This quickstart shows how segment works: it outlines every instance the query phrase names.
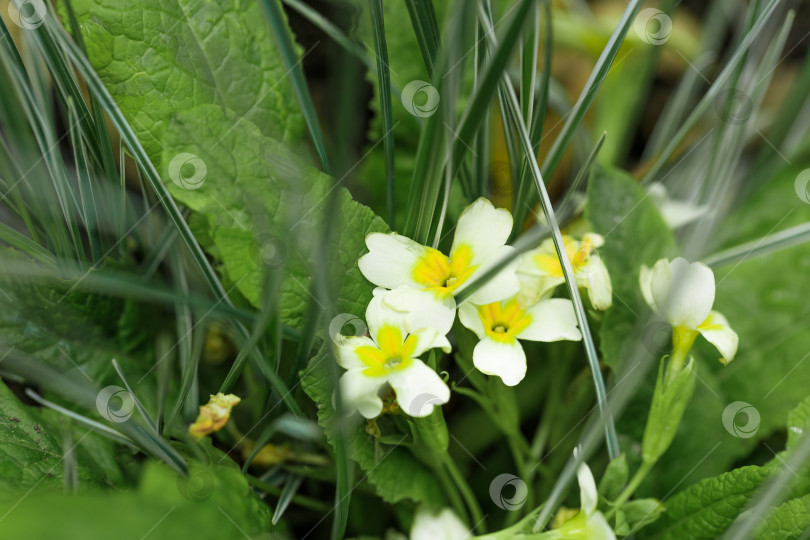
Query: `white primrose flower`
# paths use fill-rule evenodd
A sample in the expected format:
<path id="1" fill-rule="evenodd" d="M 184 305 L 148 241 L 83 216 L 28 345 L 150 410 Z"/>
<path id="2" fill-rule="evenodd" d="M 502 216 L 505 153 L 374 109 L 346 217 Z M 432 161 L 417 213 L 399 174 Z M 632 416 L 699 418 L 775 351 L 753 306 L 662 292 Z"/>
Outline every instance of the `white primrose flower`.
<path id="1" fill-rule="evenodd" d="M 415 516 L 411 531 L 410 540 L 466 540 L 472 538 L 471 533 L 463 523 L 452 510 L 445 508 L 438 513 L 434 514 L 420 507 Z"/>
<path id="2" fill-rule="evenodd" d="M 592 304 L 596 309 L 605 310 L 612 305 L 612 285 L 607 269 L 595 250 L 604 244 L 603 236 L 593 233 L 586 233 L 579 241 L 567 235 L 562 236 L 568 258 L 572 267 L 577 285 L 586 289 Z M 517 270 L 524 302 L 531 303 L 549 294 L 559 285 L 565 282 L 563 270 L 552 239 L 546 239 L 538 248 L 525 254 Z"/>
<path id="3" fill-rule="evenodd" d="M 581 336 L 572 303 L 567 299 L 556 298 L 543 300 L 529 307 L 523 308 L 516 296 L 507 300 L 478 306 L 464 303 L 459 309 L 459 318 L 462 324 L 476 334 L 480 340 L 473 350 L 473 362 L 476 368 L 484 374 L 499 376 L 506 385 L 513 386 L 519 383 L 524 377 L 527 369 L 525 352 L 518 340 L 542 341 L 547 342 L 562 340 L 580 340 Z"/>
<path id="4" fill-rule="evenodd" d="M 597 510 L 598 495 L 595 480 L 588 466 L 583 462 L 577 470 L 577 474 L 580 491 L 581 509 L 572 519 L 567 521 L 557 528 L 542 534 L 538 537 L 544 540 L 560 539 L 579 540 L 615 540 L 616 536 L 603 514 Z"/>
<path id="5" fill-rule="evenodd" d="M 359 259 L 358 266 L 365 277 L 375 285 L 393 290 L 386 298 L 386 302 L 400 311 L 407 312 L 406 324 L 410 330 L 431 327 L 443 334 L 448 334 L 455 317 L 456 303 L 453 295 L 464 289 L 469 282 L 486 271 L 514 248 L 505 245 L 512 229 L 512 216 L 507 210 L 494 208 L 486 199 L 480 198 L 463 211 L 458 221 L 449 257 L 436 249 L 424 246 L 406 237 L 396 234 L 371 233 L 365 240 L 370 251 Z M 512 296 L 518 291 L 520 284 L 515 274 L 516 262 L 507 267 L 474 293 L 469 299 L 472 303 L 487 304 Z"/>
<path id="6" fill-rule="evenodd" d="M 378 288 L 366 311 L 366 321 L 371 337 L 359 336 L 346 337 L 341 335 L 336 336 L 338 363 L 348 371 L 339 380 L 342 398 L 350 409 L 357 410 L 365 418 L 374 418 L 380 414 L 383 407 L 379 392 L 390 387 L 395 391 L 399 407 L 409 415 L 421 417 L 429 415 L 435 405 L 445 404 L 450 398 L 450 390 L 435 371 L 416 358 L 431 348 L 439 348 L 450 353 L 451 347 L 445 336 L 432 328 L 426 328 L 409 334 L 405 326 L 405 314 L 389 308 L 384 301 L 385 290 Z"/>
<path id="7" fill-rule="evenodd" d="M 703 263 L 689 263 L 686 259 L 679 257 L 671 261 L 661 258 L 651 269 L 643 265 L 640 274 L 640 287 L 645 300 L 653 310 L 673 326 L 673 346 L 684 355 L 691 347 L 698 333 L 702 335 L 717 348 L 722 356 L 720 360 L 724 365 L 730 362 L 736 354 L 738 343 L 738 336 L 730 327 L 728 321 L 721 313 L 712 310 L 715 296 L 715 282 L 712 270 Z"/>

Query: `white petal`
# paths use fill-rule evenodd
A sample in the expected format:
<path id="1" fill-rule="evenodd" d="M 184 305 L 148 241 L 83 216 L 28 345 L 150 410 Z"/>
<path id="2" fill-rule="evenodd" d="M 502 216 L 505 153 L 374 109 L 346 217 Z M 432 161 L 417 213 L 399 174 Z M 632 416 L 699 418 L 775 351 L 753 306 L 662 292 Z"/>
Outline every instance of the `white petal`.
<path id="1" fill-rule="evenodd" d="M 356 353 L 357 347 L 370 347 L 377 348 L 376 343 L 368 337 L 362 336 L 339 336 L 336 341 L 337 349 L 336 359 L 339 365 L 344 368 L 349 370 L 358 369 L 365 369 L 367 366 L 361 362 Z"/>
<path id="2" fill-rule="evenodd" d="M 616 540 L 617 537 L 604 516 L 601 512 L 596 512 L 587 518 L 587 530 L 585 531 L 586 537 L 590 540 Z"/>
<path id="3" fill-rule="evenodd" d="M 406 323 L 407 313 L 393 308 L 387 303 L 388 292 L 380 293 L 381 289 L 377 289 L 366 310 L 366 320 L 371 337 L 376 341 L 380 329 L 384 326 L 392 326 L 399 329 L 403 342 L 407 334 Z"/>
<path id="4" fill-rule="evenodd" d="M 448 509 L 444 509 L 439 513 L 435 515 L 426 510 L 420 509 L 416 514 L 413 523 L 410 536 L 411 540 L 467 540 L 473 538 L 468 529 L 452 510 Z"/>
<path id="5" fill-rule="evenodd" d="M 413 356 L 417 357 L 429 349 L 438 348 L 442 349 L 446 353 L 451 353 L 452 347 L 449 341 L 445 335 L 440 333 L 435 328 L 424 328 L 412 333 L 417 339 L 417 343 Z"/>
<path id="6" fill-rule="evenodd" d="M 520 261 L 518 259 L 509 264 L 471 295 L 469 301 L 475 304 L 484 305 L 500 301 L 515 295 L 520 289 L 520 281 L 515 273 Z M 493 252 L 491 258 L 482 263 L 465 284 L 466 285 L 486 272 L 495 265 L 499 263 L 501 259 L 510 253 L 515 249 L 509 246 L 502 246 Z M 462 285 L 457 292 L 461 291 L 466 287 Z"/>
<path id="7" fill-rule="evenodd" d="M 483 338 L 475 347 L 473 353 L 473 361 L 476 368 L 484 374 L 499 376 L 507 386 L 516 386 L 526 375 L 526 357 L 522 347 L 517 340 L 510 344 L 497 342 L 489 338 Z"/>
<path id="8" fill-rule="evenodd" d="M 643 298 L 650 308 L 656 311 L 656 307 L 652 292 L 652 287 L 653 273 L 652 269 L 642 264 L 640 271 L 639 283 Z M 661 259 L 661 261 L 666 261 L 665 259 Z"/>
<path id="9" fill-rule="evenodd" d="M 581 509 L 585 512 L 587 516 L 591 516 L 596 509 L 598 499 L 597 490 L 594 478 L 588 466 L 583 462 L 577 470 L 577 474 L 580 491 Z"/>
<path id="10" fill-rule="evenodd" d="M 698 327 L 698 331 L 710 342 L 718 349 L 722 356 L 721 362 L 725 364 L 733 360 L 737 350 L 739 340 L 738 336 L 730 326 L 726 318 L 720 313 L 716 311 L 712 311 L 707 319 Z"/>
<path id="11" fill-rule="evenodd" d="M 678 257 L 665 267 L 658 262 L 653 270 L 654 274 L 652 288 L 653 296 L 660 313 L 664 315 L 670 323 L 676 326 L 682 326 L 694 330 L 707 318 L 714 302 L 715 290 L 715 285 L 713 273 L 709 267 L 701 263 L 690 263 L 682 258 Z"/>
<path id="12" fill-rule="evenodd" d="M 414 289 L 410 287 L 401 287 L 386 293 L 384 299 L 385 303 L 407 313 L 405 323 L 408 330 L 412 333 L 423 328 L 433 328 L 443 335 L 449 333 L 455 318 L 456 303 L 452 296 L 440 298 L 430 291 Z"/>
<path id="13" fill-rule="evenodd" d="M 526 310 L 532 319 L 528 327 L 518 334 L 519 339 L 548 342 L 562 340 L 580 340 L 582 336 L 577 325 L 577 321 L 572 302 L 568 299 L 556 298 L 551 298 L 539 302 Z"/>
<path id="14" fill-rule="evenodd" d="M 366 238 L 366 244 L 370 251 L 359 259 L 358 266 L 365 277 L 375 285 L 391 289 L 404 285 L 418 286 L 412 276 L 413 270 L 422 257 L 426 254 L 427 248 L 406 237 L 396 234 L 371 233 Z"/>
<path id="15" fill-rule="evenodd" d="M 410 416 L 419 417 L 427 416 L 432 413 L 434 406 L 446 403 L 450 396 L 450 390 L 437 373 L 418 359 L 413 359 L 412 364 L 406 369 L 391 373 L 388 378 L 388 382 L 395 391 L 397 396 L 397 401 L 401 409 Z"/>
<path id="16" fill-rule="evenodd" d="M 451 252 L 451 257 L 459 245 L 467 243 L 473 250 L 473 264 L 479 264 L 490 258 L 493 252 L 505 245 L 512 230 L 513 220 L 511 214 L 506 209 L 496 209 L 487 199 L 480 198 L 464 210 L 458 220 Z"/>
<path id="17" fill-rule="evenodd" d="M 463 303 L 459 308 L 459 319 L 463 326 L 464 326 L 475 333 L 479 339 L 483 339 L 486 335 L 485 330 L 476 306 L 470 303 Z"/>
<path id="18" fill-rule="evenodd" d="M 612 285 L 608 271 L 602 260 L 598 255 L 592 254 L 589 258 L 587 264 L 583 266 L 577 274 L 577 282 L 587 289 L 591 302 L 596 309 L 601 310 L 605 310 L 611 306 L 612 302 Z"/>
<path id="19" fill-rule="evenodd" d="M 359 411 L 361 415 L 367 418 L 374 418 L 379 415 L 382 410 L 383 405 L 381 400 L 378 395 L 379 388 L 385 383 L 385 378 L 374 378 L 363 375 L 362 370 L 350 370 L 340 377 L 339 383 L 341 392 L 341 398 L 345 407 L 350 410 L 355 410 Z"/>

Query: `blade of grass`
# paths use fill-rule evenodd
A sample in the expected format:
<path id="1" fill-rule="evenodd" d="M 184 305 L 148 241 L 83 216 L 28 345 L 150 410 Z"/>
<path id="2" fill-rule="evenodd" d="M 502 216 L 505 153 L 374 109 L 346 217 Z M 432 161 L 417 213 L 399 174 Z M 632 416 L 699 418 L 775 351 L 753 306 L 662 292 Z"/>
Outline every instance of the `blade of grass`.
<path id="1" fill-rule="evenodd" d="M 600 410 L 606 425 L 606 441 L 609 455 L 612 460 L 619 455 L 619 445 L 612 418 L 607 411 L 607 400 L 605 384 L 602 375 L 595 346 L 590 331 L 585 310 L 557 221 L 539 168 L 535 160 L 528 130 L 520 113 L 520 106 L 507 76 L 505 73 L 501 84 L 524 154 L 524 159 L 529 163 L 540 198 L 546 222 L 550 229 L 552 237 L 575 311 L 583 342 L 590 366 Z M 490 21 L 482 3 L 478 3 L 482 22 L 485 26 L 485 34 L 494 46 L 494 34 Z M 628 7 L 629 11 L 635 12 L 635 8 Z"/>
<path id="2" fill-rule="evenodd" d="M 810 223 L 806 223 L 733 247 L 704 258 L 705 264 L 715 268 L 735 264 L 767 255 L 792 247 L 806 243 L 810 241 Z"/>
<path id="3" fill-rule="evenodd" d="M 281 493 L 276 507 L 272 517 L 272 524 L 276 525 L 295 497 L 303 481 L 303 476 L 289 475 L 286 481 L 283 489 Z"/>
<path id="4" fill-rule="evenodd" d="M 327 154 L 323 135 L 301 65 L 301 60 L 297 53 L 284 15 L 279 0 L 262 0 L 262 5 L 272 33 L 279 48 L 280 56 L 284 63 L 295 94 L 302 111 L 316 150 L 323 171 L 331 175 L 332 171 Z"/>
<path id="5" fill-rule="evenodd" d="M 385 34 L 385 26 L 383 13 L 382 0 L 369 0 L 371 19 L 374 34 L 378 87 L 383 133 L 383 142 L 385 159 L 388 220 L 392 230 L 396 230 L 395 211 L 395 177 L 394 144 L 391 95 L 389 63 Z"/>
<path id="6" fill-rule="evenodd" d="M 611 35 L 577 101 L 568 115 L 559 135 L 555 140 L 543 164 L 542 173 L 543 177 L 550 178 L 556 170 L 577 128 L 583 120 L 605 78 L 606 77 L 627 33 L 633 22 L 641 4 L 641 0 L 631 0 L 625 10 L 619 23 Z"/>
<path id="7" fill-rule="evenodd" d="M 119 377 L 122 381 L 133 400 L 136 408 L 144 421 L 148 425 L 154 429 L 155 433 L 158 432 L 156 421 L 151 417 L 146 409 L 135 393 L 134 393 L 116 359 L 112 359 L 112 365 Z"/>
<path id="8" fill-rule="evenodd" d="M 716 78 L 701 100 L 693 107 L 692 112 L 680 128 L 668 141 L 667 145 L 657 156 L 655 160 L 646 173 L 642 181 L 646 183 L 654 179 L 664 166 L 668 159 L 673 155 L 692 128 L 704 115 L 708 108 L 722 91 L 726 90 L 725 85 L 752 44 L 766 26 L 781 0 L 771 0 L 758 18 L 756 23 L 745 36 L 721 72 Z"/>
<path id="9" fill-rule="evenodd" d="M 432 0 L 405 0 L 411 21 L 429 77 L 433 79 L 439 52 L 440 41 L 437 22 L 433 5 Z"/>

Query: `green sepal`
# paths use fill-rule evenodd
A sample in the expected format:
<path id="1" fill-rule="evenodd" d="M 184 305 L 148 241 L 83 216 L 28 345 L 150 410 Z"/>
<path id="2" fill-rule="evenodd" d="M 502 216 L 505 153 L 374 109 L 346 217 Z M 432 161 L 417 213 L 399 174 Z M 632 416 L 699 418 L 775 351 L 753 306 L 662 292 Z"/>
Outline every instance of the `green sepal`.
<path id="1" fill-rule="evenodd" d="M 670 445 L 677 431 L 687 405 L 690 400 L 694 390 L 696 375 L 694 369 L 694 359 L 690 357 L 688 363 L 672 377 L 665 377 L 664 365 L 667 359 L 666 355 L 660 360 L 658 376 L 642 443 L 642 458 L 645 463 L 655 463 Z"/>

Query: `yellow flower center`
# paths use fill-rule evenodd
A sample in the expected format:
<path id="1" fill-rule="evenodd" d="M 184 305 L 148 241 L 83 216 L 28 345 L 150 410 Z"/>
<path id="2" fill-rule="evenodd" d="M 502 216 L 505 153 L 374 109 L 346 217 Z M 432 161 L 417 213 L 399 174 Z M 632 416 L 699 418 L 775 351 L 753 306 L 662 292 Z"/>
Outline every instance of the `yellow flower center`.
<path id="1" fill-rule="evenodd" d="M 412 274 L 415 281 L 440 297 L 450 295 L 465 282 L 466 282 L 476 269 L 478 265 L 472 265 L 473 251 L 469 245 L 461 244 L 454 251 L 449 258 L 434 248 L 427 248 L 425 255 L 414 268 Z"/>
<path id="2" fill-rule="evenodd" d="M 512 299 L 504 303 L 498 302 L 478 307 L 478 312 L 485 331 L 488 337 L 500 343 L 513 343 L 519 334 L 529 326 L 531 322 L 531 316 L 520 308 L 516 299 Z"/>
<path id="3" fill-rule="evenodd" d="M 564 235 L 563 240 L 567 256 L 575 274 L 587 263 L 590 255 L 594 249 L 594 245 L 590 242 L 586 241 L 579 242 L 575 240 L 570 236 Z M 552 245 L 551 252 L 539 253 L 533 256 L 533 259 L 538 268 L 546 275 L 559 278 L 564 276 L 560 261 Z"/>
<path id="4" fill-rule="evenodd" d="M 411 365 L 417 342 L 417 337 L 412 335 L 405 338 L 399 328 L 393 326 L 385 325 L 380 328 L 376 338 L 377 346 L 361 346 L 356 349 L 356 353 L 361 361 L 366 367 L 363 372 L 364 375 L 372 377 L 382 377 L 396 371 L 400 371 Z"/>

